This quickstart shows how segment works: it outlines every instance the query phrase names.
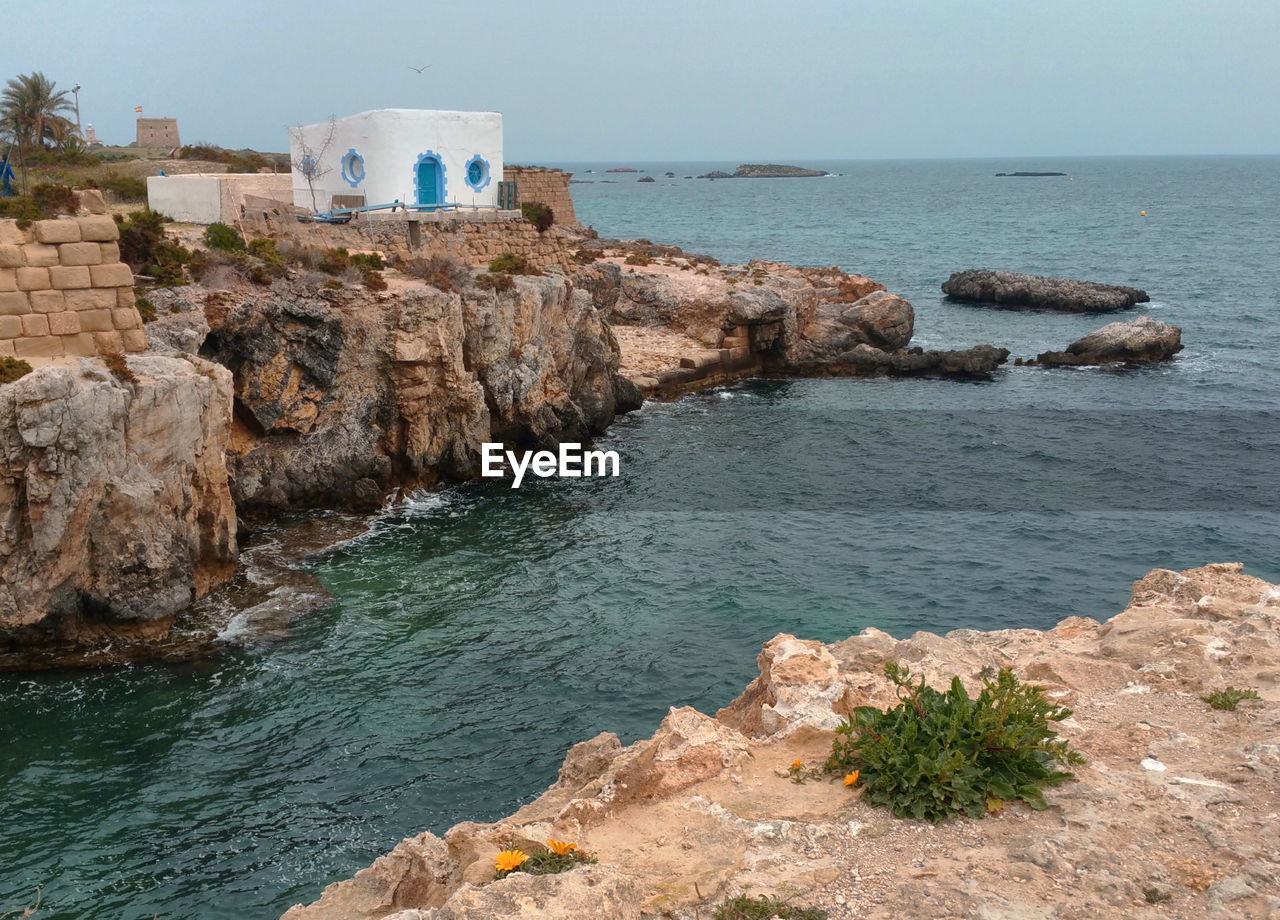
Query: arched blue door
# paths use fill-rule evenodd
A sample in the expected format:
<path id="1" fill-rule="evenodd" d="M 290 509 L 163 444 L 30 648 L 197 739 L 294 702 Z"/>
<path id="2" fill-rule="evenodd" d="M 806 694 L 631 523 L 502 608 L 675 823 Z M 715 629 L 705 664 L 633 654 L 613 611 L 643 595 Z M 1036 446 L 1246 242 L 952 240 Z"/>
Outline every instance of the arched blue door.
<path id="1" fill-rule="evenodd" d="M 433 155 L 423 155 L 418 160 L 416 172 L 416 183 L 417 205 L 435 205 L 443 203 L 443 180 L 442 165 L 437 157 Z"/>

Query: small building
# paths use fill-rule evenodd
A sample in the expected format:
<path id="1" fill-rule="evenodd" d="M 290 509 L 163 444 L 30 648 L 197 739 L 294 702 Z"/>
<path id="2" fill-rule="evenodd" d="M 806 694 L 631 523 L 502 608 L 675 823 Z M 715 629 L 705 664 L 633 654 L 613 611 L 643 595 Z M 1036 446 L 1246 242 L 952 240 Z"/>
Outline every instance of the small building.
<path id="1" fill-rule="evenodd" d="M 180 146 L 177 118 L 153 118 L 139 117 L 136 121 L 136 144 L 140 147 L 155 147 L 172 148 Z"/>
<path id="2" fill-rule="evenodd" d="M 429 211 L 444 207 L 497 208 L 499 183 L 503 180 L 503 150 L 502 115 L 495 112 L 470 112 L 409 109 L 379 109 L 292 129 L 290 142 L 294 205 L 319 213 L 335 208 L 381 205 L 396 202 Z"/>

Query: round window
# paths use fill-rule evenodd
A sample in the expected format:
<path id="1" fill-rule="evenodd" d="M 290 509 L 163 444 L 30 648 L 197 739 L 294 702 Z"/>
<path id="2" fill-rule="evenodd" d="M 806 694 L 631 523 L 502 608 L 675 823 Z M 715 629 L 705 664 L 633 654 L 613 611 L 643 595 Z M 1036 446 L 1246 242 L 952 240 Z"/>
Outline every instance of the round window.
<path id="1" fill-rule="evenodd" d="M 351 147 L 342 159 L 342 178 L 351 186 L 356 188 L 365 177 L 364 157 Z"/>
<path id="2" fill-rule="evenodd" d="M 488 161 L 476 153 L 467 162 L 465 168 L 466 183 L 475 191 L 480 191 L 488 185 L 490 180 L 490 167 Z"/>
<path id="3" fill-rule="evenodd" d="M 298 162 L 299 170 L 304 177 L 311 178 L 315 176 L 317 171 L 317 163 L 314 157 L 305 154 Z"/>

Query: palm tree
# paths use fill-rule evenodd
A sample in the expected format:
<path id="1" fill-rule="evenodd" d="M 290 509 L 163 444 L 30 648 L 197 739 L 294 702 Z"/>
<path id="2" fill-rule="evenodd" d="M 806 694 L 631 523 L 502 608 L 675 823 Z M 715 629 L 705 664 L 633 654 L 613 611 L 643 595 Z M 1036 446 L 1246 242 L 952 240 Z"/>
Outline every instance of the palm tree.
<path id="1" fill-rule="evenodd" d="M 9 79 L 0 95 L 0 127 L 22 148 L 34 143 L 42 147 L 47 139 L 52 139 L 70 126 L 70 122 L 58 113 L 73 111 L 74 107 L 66 90 L 56 90 L 55 83 L 39 71 Z"/>

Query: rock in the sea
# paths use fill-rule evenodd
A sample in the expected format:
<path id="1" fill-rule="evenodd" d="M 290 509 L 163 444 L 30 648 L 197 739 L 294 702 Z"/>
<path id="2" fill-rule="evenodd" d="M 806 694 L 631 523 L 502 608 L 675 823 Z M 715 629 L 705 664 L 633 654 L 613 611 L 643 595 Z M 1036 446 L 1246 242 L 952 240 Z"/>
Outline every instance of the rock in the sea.
<path id="1" fill-rule="evenodd" d="M 637 182 L 642 183 L 653 183 L 657 181 L 654 177 L 645 175 L 637 179 Z"/>
<path id="2" fill-rule="evenodd" d="M 1142 316 L 1133 320 L 1110 323 L 1086 335 L 1067 346 L 1065 351 L 1040 353 L 1036 359 L 1036 363 L 1053 366 L 1094 365 L 1116 363 L 1150 363 L 1165 360 L 1182 350 L 1181 328 L 1158 321 L 1148 316 Z"/>
<path id="3" fill-rule="evenodd" d="M 814 373 L 822 373 L 834 376 L 910 376 L 972 378 L 986 378 L 1008 360 L 1009 350 L 987 344 L 979 345 L 966 349 L 942 350 L 926 350 L 919 348 L 889 352 L 861 343 L 850 350 L 808 369 Z"/>
<path id="4" fill-rule="evenodd" d="M 1069 312 L 1106 312 L 1126 309 L 1150 299 L 1145 291 L 1129 287 L 999 270 L 971 269 L 953 273 L 941 287 L 946 294 L 958 300 L 1010 309 L 1033 309 Z"/>
<path id="5" fill-rule="evenodd" d="M 237 556 L 235 511 L 228 486 L 226 455 L 232 408 L 231 375 L 225 369 L 202 360 L 136 354 L 126 359 L 130 379 L 118 379 L 98 360 L 80 359 L 72 366 L 45 366 L 0 389 L 0 614 L 0 659 L 10 652 L 15 666 L 28 666 L 45 651 L 97 647 L 106 639 L 149 639 L 164 635 L 177 612 L 231 576 Z"/>

